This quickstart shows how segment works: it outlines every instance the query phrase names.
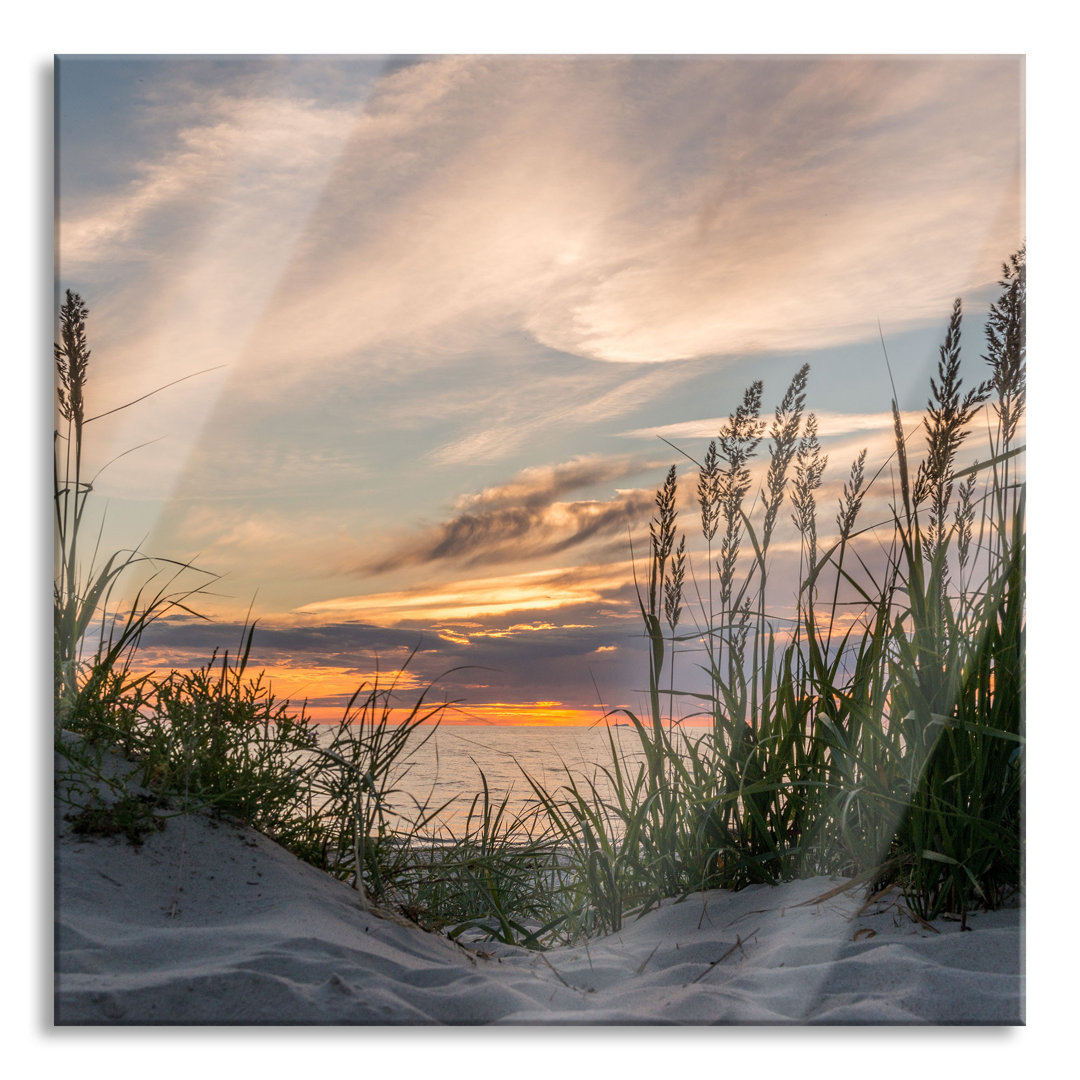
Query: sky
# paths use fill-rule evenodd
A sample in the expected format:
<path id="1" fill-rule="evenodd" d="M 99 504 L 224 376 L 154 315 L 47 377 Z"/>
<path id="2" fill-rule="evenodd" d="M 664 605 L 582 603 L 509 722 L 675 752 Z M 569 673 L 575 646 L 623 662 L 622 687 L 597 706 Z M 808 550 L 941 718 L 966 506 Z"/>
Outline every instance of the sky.
<path id="1" fill-rule="evenodd" d="M 767 416 L 802 363 L 811 365 L 807 398 L 830 462 L 818 500 L 825 535 L 853 458 L 866 447 L 871 474 L 887 462 L 891 441 L 889 361 L 907 431 L 917 427 L 954 297 L 963 298 L 965 378 L 982 379 L 983 321 L 1005 258 L 1024 242 L 1024 62 L 1019 56 L 493 56 L 425 57 L 62 57 L 56 65 L 57 288 L 78 291 L 91 309 L 89 413 L 104 412 L 190 374 L 200 374 L 91 425 L 87 455 L 104 468 L 94 485 L 105 512 L 103 551 L 138 544 L 146 554 L 190 561 L 216 575 L 194 605 L 211 621 L 169 617 L 147 641 L 146 659 L 158 666 L 200 665 L 216 647 L 235 649 L 246 620 L 257 619 L 254 656 L 282 696 L 306 700 L 314 717 L 334 719 L 359 683 L 394 677 L 407 694 L 437 679 L 461 723 L 589 723 L 614 706 L 638 709 L 648 675 L 633 576 L 643 572 L 655 491 L 671 464 L 680 466 L 679 519 L 703 575 L 708 564 L 696 519 L 694 465 L 752 380 L 762 379 Z M 798 545 L 790 529 L 777 535 L 775 581 L 793 597 Z M 891 489 L 885 471 L 863 513 L 883 515 Z"/>

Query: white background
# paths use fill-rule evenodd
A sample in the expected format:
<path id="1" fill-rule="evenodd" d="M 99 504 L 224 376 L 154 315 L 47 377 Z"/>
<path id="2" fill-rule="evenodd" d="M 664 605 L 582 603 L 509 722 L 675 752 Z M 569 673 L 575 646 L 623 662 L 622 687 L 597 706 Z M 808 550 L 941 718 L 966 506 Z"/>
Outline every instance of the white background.
<path id="1" fill-rule="evenodd" d="M 396 1076 L 512 1073 L 516 1077 L 644 1075 L 742 1074 L 751 1069 L 809 1077 L 931 1070 L 934 1075 L 991 1064 L 998 1075 L 1066 1052 L 1076 993 L 1075 866 L 1077 727 L 1076 552 L 1066 537 L 1075 517 L 1075 440 L 1065 443 L 1078 418 L 1065 373 L 1076 365 L 1075 298 L 1077 73 L 1074 33 L 1064 21 L 1065 4 L 913 1 L 900 6 L 830 0 L 762 3 L 745 15 L 725 2 L 672 2 L 400 2 L 386 15 L 361 0 L 280 5 L 201 0 L 178 4 L 52 1 L 33 8 L 21 3 L 5 15 L 3 212 L 4 380 L 9 388 L 3 413 L 5 511 L 0 532 L 5 550 L 3 649 L 6 784 L 3 1013 L 9 1056 L 17 1070 L 187 1077 L 202 1066 L 269 1077 L 345 1073 Z M 52 311 L 52 56 L 56 53 L 184 53 L 1025 53 L 1028 61 L 1028 219 L 1032 361 L 1029 400 L 1030 557 L 1027 1016 L 1025 1029 L 720 1029 L 451 1030 L 387 1029 L 55 1030 L 51 1028 L 52 904 L 48 587 L 51 576 L 49 499 Z"/>

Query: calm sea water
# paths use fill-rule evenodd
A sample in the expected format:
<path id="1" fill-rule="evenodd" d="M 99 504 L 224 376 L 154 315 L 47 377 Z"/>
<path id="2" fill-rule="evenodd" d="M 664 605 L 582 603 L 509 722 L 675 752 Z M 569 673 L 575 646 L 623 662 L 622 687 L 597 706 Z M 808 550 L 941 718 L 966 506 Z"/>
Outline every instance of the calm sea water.
<path id="1" fill-rule="evenodd" d="M 523 775 L 524 770 L 551 793 L 567 783 L 567 767 L 577 778 L 598 776 L 597 763 L 609 764 L 612 756 L 606 728 L 533 726 L 454 726 L 438 727 L 427 742 L 407 756 L 396 786 L 400 791 L 434 807 L 449 801 L 450 805 L 439 816 L 438 821 L 456 834 L 462 831 L 474 796 L 482 790 L 481 770 L 492 798 L 499 802 L 508 794 L 507 814 L 524 814 L 536 805 L 536 797 Z M 641 760 L 639 740 L 632 728 L 618 727 L 610 730 L 620 754 L 629 762 Z M 408 807 L 408 799 L 398 801 Z"/>

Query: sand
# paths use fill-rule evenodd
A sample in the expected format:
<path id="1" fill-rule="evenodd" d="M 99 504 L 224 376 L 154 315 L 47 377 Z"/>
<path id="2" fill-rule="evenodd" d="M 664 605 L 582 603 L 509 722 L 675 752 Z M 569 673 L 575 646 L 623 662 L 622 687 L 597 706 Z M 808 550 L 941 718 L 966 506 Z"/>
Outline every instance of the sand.
<path id="1" fill-rule="evenodd" d="M 543 954 L 489 942 L 453 943 L 388 914 L 367 910 L 355 891 L 296 859 L 269 839 L 245 827 L 198 813 L 175 816 L 137 848 L 121 838 L 78 839 L 63 816 L 71 807 L 58 804 L 56 818 L 55 1025 L 1018 1025 L 1025 1017 L 1023 907 L 974 914 L 965 932 L 955 920 L 921 924 L 908 914 L 898 893 L 888 894 L 862 913 L 862 891 L 835 892 L 841 881 L 820 878 L 729 893 L 715 891 L 664 904 L 608 936 Z"/>

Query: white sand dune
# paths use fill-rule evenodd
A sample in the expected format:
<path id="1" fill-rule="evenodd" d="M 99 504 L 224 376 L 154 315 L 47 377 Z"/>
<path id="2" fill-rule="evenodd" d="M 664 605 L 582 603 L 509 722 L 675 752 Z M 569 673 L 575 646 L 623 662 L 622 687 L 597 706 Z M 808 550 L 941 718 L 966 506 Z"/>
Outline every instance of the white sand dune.
<path id="1" fill-rule="evenodd" d="M 1024 1022 L 1023 909 L 975 914 L 966 933 L 952 920 L 922 926 L 906 914 L 897 895 L 888 896 L 861 915 L 858 891 L 821 899 L 839 884 L 824 877 L 777 887 L 751 887 L 736 894 L 711 892 L 660 907 L 608 937 L 542 954 L 492 943 L 455 944 L 399 920 L 365 910 L 357 894 L 249 829 L 194 814 L 175 817 L 137 849 L 122 839 L 75 838 L 58 805 L 56 836 L 56 939 L 55 1022 L 60 1025 L 745 1024 L 1020 1024 Z"/>

